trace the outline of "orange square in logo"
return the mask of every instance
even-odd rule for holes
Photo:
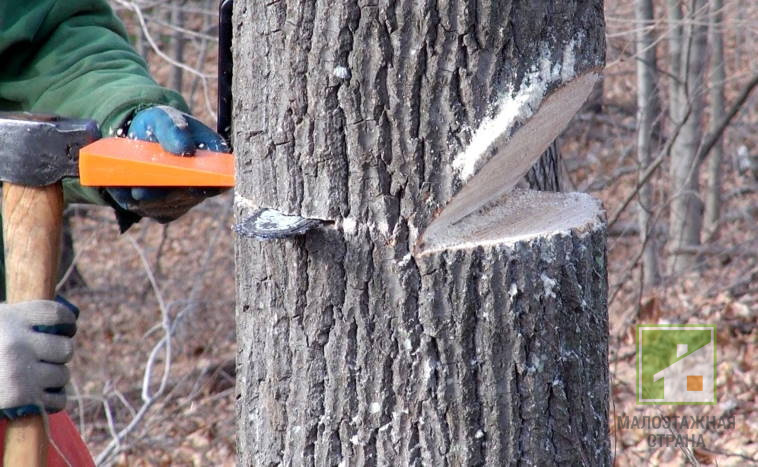
[[[696,376],[687,376],[687,391],[703,391],[703,375],[698,375]]]

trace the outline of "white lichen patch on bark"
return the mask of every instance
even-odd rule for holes
[[[553,278],[551,278],[544,273],[540,274],[540,280],[542,281],[544,288],[544,297],[550,297],[555,298],[556,296],[553,290],[556,287],[557,283]]]
[[[412,258],[412,254],[408,253],[398,262],[398,266],[400,267],[404,267],[409,263]]]
[[[569,235],[572,231],[589,232],[603,227],[603,210],[599,201],[584,193],[561,193],[515,190],[502,198],[442,229],[428,230],[414,252],[416,256],[431,254],[445,250],[472,249],[479,246],[504,247],[511,247],[517,242],[549,237],[556,235]]]
[[[336,66],[333,70],[333,75],[341,79],[349,79],[351,75],[349,70],[347,67],[343,66]]]
[[[517,296],[518,292],[518,287],[516,283],[511,283],[508,294],[511,299],[512,299]]]
[[[244,197],[237,193],[234,193],[234,205],[236,208],[240,208],[244,210],[254,210],[259,208],[251,199]]]
[[[353,234],[356,232],[357,224],[356,219],[351,217],[343,218],[341,223],[342,229],[345,234]]]
[[[582,41],[580,37],[580,40],[572,41],[568,44],[566,46],[564,50],[563,60],[560,72],[561,74],[561,81],[566,82],[575,77],[576,53],[575,55],[576,48],[582,46]]]

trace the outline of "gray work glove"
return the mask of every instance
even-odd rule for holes
[[[67,402],[63,388],[69,382],[69,372],[65,365],[71,359],[73,352],[73,336],[76,330],[76,322],[78,311],[73,305],[44,300],[40,300],[11,304],[0,304],[0,413],[8,419],[39,412],[41,407],[50,413],[62,410]]]

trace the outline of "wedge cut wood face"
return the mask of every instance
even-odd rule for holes
[[[422,254],[432,254],[447,250],[466,249],[478,246],[499,245],[511,245],[519,241],[559,234],[567,234],[571,231],[590,231],[602,226],[603,209],[599,201],[584,193],[560,193],[515,189],[476,211],[476,215],[467,216],[464,222],[457,222],[444,230],[425,235]]]
[[[498,116],[486,123],[475,135],[470,146],[454,161],[465,184],[431,223],[420,237],[416,247],[416,254],[423,253],[430,248],[438,249],[441,245],[463,241],[457,236],[463,231],[458,224],[471,221],[467,217],[487,207],[489,203],[495,202],[511,191],[545,150],[562,132],[587,99],[600,75],[593,70],[582,74],[555,89],[540,102],[538,107],[514,131],[512,126],[492,127],[498,120]],[[448,242],[444,237],[459,238],[454,242]],[[534,214],[524,210],[520,215],[528,216]],[[513,222],[519,220],[507,218],[503,222]],[[519,234],[513,230],[512,235]]]
[[[81,184],[87,186],[164,186],[170,186],[233,187],[235,179],[234,159],[232,154],[199,150],[192,156],[179,156],[163,150],[159,143],[155,143],[125,138],[104,138],[82,148],[79,153],[79,174]]]

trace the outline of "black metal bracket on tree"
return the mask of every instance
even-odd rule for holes
[[[218,32],[219,36],[218,57],[218,104],[217,131],[226,141],[231,149],[232,147],[231,132],[232,123],[231,119],[232,109],[232,88],[233,68],[232,39],[233,33],[232,22],[233,0],[221,0],[219,7],[219,15]]]

